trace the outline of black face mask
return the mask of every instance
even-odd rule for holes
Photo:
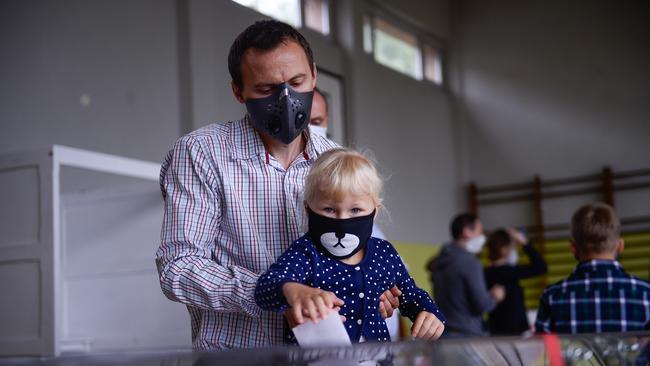
[[[336,259],[343,259],[348,258],[365,248],[372,233],[375,211],[366,216],[357,217],[346,219],[336,219],[323,216],[315,213],[308,207],[309,225],[309,234],[313,242],[318,246],[323,249],[326,254]]]
[[[276,85],[276,89],[272,95],[262,98],[246,99],[245,104],[253,126],[257,129],[286,144],[290,143],[309,125],[311,107],[313,95],[313,91],[307,92],[297,92],[286,83]]]

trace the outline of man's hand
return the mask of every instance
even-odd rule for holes
[[[334,293],[314,288],[301,284],[293,282],[288,282],[283,285],[282,290],[285,297],[290,307],[285,313],[291,327],[304,323],[306,317],[315,323],[323,319],[328,315],[330,311],[337,311],[344,303],[341,299],[337,298]]]
[[[384,292],[379,298],[379,312],[383,319],[387,319],[393,315],[394,310],[398,309],[399,305],[399,297],[402,293],[395,285],[392,288]]]
[[[491,296],[495,299],[497,303],[499,303],[504,300],[506,294],[505,287],[501,285],[495,285],[491,287],[489,291]]]
[[[411,329],[411,334],[414,339],[429,340],[437,340],[442,334],[445,328],[444,324],[433,314],[425,311],[419,312],[414,323]]]

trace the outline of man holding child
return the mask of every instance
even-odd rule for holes
[[[191,317],[193,347],[198,350],[269,346],[283,343],[284,318],[282,314],[262,311],[255,303],[254,293],[258,277],[297,239],[303,234],[307,224],[302,194],[305,179],[314,160],[324,152],[337,146],[324,137],[309,134],[307,128],[317,73],[311,48],[303,36],[288,24],[269,20],[256,22],[241,33],[231,47],[228,57],[233,93],[238,101],[245,104],[248,112],[243,119],[222,124],[212,124],[182,137],[168,154],[162,166],[160,182],[165,204],[160,246],[155,256],[162,290],[169,299],[186,304]],[[395,287],[383,293],[377,306],[382,317],[389,316],[398,305],[399,290]]]

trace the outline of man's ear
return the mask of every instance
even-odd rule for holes
[[[470,237],[473,230],[468,227],[464,227],[461,233],[461,239],[466,239]]]
[[[575,242],[576,241],[570,240],[570,249],[573,255],[573,256],[577,258],[578,254],[577,248]]]
[[[625,245],[624,239],[623,238],[619,238],[616,251],[619,255],[623,253]]]
[[[313,73],[312,71],[313,77],[313,81],[312,90],[317,84],[317,73],[318,75],[316,64],[314,61],[313,66]]]
[[[234,81],[231,81],[231,86],[233,93],[235,97],[240,103],[244,103],[245,101],[244,97],[243,97],[241,89],[238,87]]]

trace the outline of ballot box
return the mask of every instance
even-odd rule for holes
[[[142,365],[207,366],[217,365],[240,366],[254,365],[258,366],[287,365],[393,365],[397,366],[458,365],[515,365],[519,366],[602,365],[648,365],[648,360],[650,332],[618,334],[601,334],[574,336],[517,338],[444,339],[436,342],[367,343],[344,347],[303,348],[292,346],[258,349],[246,349],[197,353],[187,351],[177,352],[133,352],[96,355],[88,354],[72,355],[50,358],[20,358],[0,359],[0,365],[49,365],[53,366],[94,365],[111,365],[138,366]]]

